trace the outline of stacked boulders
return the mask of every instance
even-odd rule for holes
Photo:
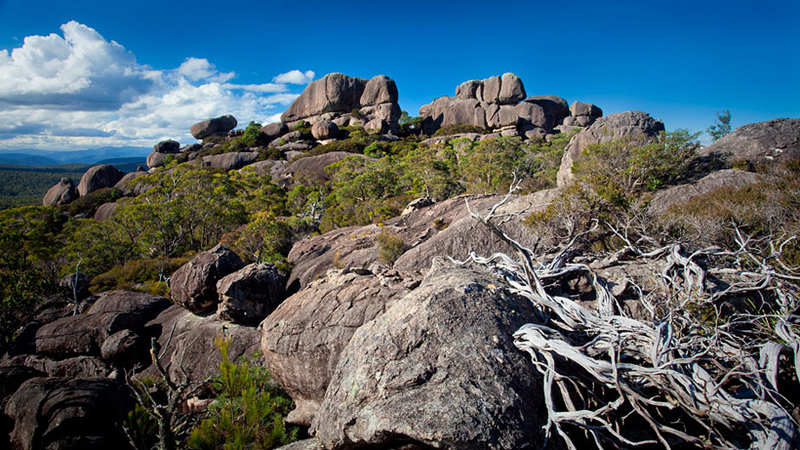
[[[148,167],[153,168],[162,166],[165,162],[168,156],[172,154],[176,154],[180,152],[180,144],[174,140],[171,139],[162,141],[154,145],[154,152],[148,155],[146,163]]]
[[[387,76],[379,75],[369,80],[349,76],[339,73],[332,73],[310,83],[303,92],[282,115],[282,123],[294,124],[302,120],[313,125],[321,121],[330,121],[338,127],[349,126],[360,126],[382,132],[396,133],[401,112],[398,102],[398,92],[395,82]]]
[[[286,280],[273,265],[264,263],[245,265],[236,253],[218,244],[210,250],[201,253],[177,270],[172,276],[170,294],[174,303],[194,314],[202,315],[216,312],[218,318],[234,323],[243,324],[252,324],[260,322],[284,300]]]
[[[77,190],[80,196],[85,196],[90,193],[100,189],[112,187],[123,178],[124,173],[113,166],[108,164],[93,166],[82,176],[77,188]]]
[[[556,127],[565,124],[586,126],[602,115],[601,109],[591,104],[574,102],[575,112],[570,109],[564,99],[556,96],[540,96],[526,98],[526,91],[521,79],[512,72],[482,80],[469,80],[456,87],[456,97],[440,97],[430,104],[421,106],[419,113],[423,118],[422,131],[427,134],[432,134],[439,129],[448,125],[463,124],[473,125],[496,132],[504,136],[524,136],[528,138],[540,138],[553,132]]]

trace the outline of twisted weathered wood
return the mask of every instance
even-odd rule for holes
[[[714,247],[686,254],[678,243],[644,252],[622,232],[611,230],[626,243],[623,255],[664,263],[657,275],[660,291],[647,293],[635,285],[641,301],[651,316],[649,323],[626,316],[603,281],[589,266],[567,262],[574,239],[552,259],[542,262],[495,224],[500,207],[508,202],[517,186],[513,185],[508,194],[483,217],[470,209],[470,214],[518,252],[517,261],[502,253],[483,258],[472,253],[467,262],[491,266],[507,280],[509,290],[530,300],[540,313],[540,323],[525,324],[514,334],[516,347],[529,353],[535,366],[544,375],[542,388],[549,417],[545,427],[549,438],[555,431],[570,449],[578,449],[565,424],[582,428],[599,449],[609,442],[630,446],[659,443],[666,449],[677,443],[688,443],[705,448],[749,448],[788,450],[798,445],[798,426],[781,403],[778,382],[781,353],[793,353],[795,370],[800,380],[800,337],[797,331],[797,287],[787,283],[797,276],[777,271],[769,261],[780,261],[776,256],[794,236],[772,246],[772,254],[762,259],[748,250],[749,240],[739,233],[739,249],[730,253]],[[692,318],[690,308],[715,308],[715,301],[729,295],[752,291],[772,292],[778,300],[770,315],[754,316],[736,313],[726,322],[701,323]],[[577,273],[589,275],[596,297],[596,309],[589,309],[566,297],[548,294],[542,281]],[[628,414],[639,416],[650,428],[649,438],[624,432]],[[727,278],[727,288],[713,290],[707,281],[708,272]],[[720,266],[707,271],[697,263],[698,258],[721,258]],[[658,302],[668,301],[667,307],[655,308]],[[746,259],[748,270],[740,269]],[[676,415],[688,420],[675,421]]]

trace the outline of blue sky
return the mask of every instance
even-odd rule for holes
[[[166,137],[192,142],[187,130],[192,123],[217,114],[234,113],[243,125],[252,120],[266,122],[284,110],[309,80],[333,71],[366,78],[385,73],[397,82],[401,107],[415,116],[420,106],[441,95],[452,95],[459,82],[513,72],[521,77],[529,95],[555,95],[599,105],[606,114],[633,109],[643,110],[664,121],[668,129],[685,128],[699,132],[712,123],[716,111],[730,109],[734,126],[780,117],[800,117],[800,30],[800,1],[761,1],[583,2],[528,1],[524,2],[424,1],[275,2],[263,1],[141,1],[133,2],[0,0],[0,149],[29,148],[76,149],[97,146],[148,146]]]

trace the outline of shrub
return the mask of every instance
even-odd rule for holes
[[[235,362],[230,361],[229,352],[232,338],[216,337],[215,342],[221,354],[220,373],[214,380],[213,387],[219,394],[209,410],[209,416],[198,424],[192,431],[187,445],[191,449],[203,450],[221,449],[273,449],[293,442],[297,436],[297,427],[286,427],[284,417],[294,408],[291,399],[276,385],[271,382],[269,372],[265,369],[253,364],[246,359],[241,359]]]
[[[376,240],[379,251],[380,258],[389,263],[393,263],[401,256],[405,249],[405,245],[402,236],[383,227],[378,235],[377,234]]]
[[[163,295],[167,293],[165,279],[189,260],[185,258],[173,258],[159,257],[157,258],[135,260],[113,268],[107,272],[94,277],[90,284],[90,292],[97,293],[112,290],[124,289],[145,292],[152,294]]]
[[[85,213],[87,217],[92,218],[98,207],[105,203],[113,202],[122,197],[121,192],[114,188],[104,188],[92,192],[75,200],[66,207],[68,214],[72,216],[76,216]]]
[[[434,137],[443,136],[447,136],[457,134],[471,133],[488,134],[489,131],[479,126],[467,124],[459,123],[444,126],[437,130],[433,135]]]

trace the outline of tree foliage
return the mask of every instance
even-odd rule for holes
[[[728,109],[722,111],[722,113],[718,112],[716,114],[716,118],[715,123],[710,126],[706,130],[711,137],[713,141],[717,140],[731,132],[731,115]]]

